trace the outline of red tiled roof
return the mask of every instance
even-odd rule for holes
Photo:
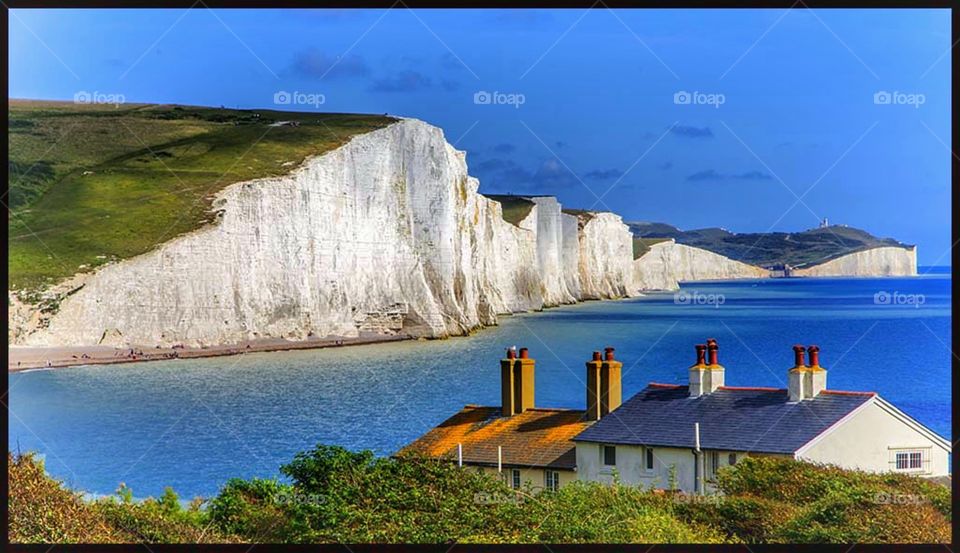
[[[877,392],[852,391],[830,390],[822,390],[821,393],[837,395],[858,395],[875,396]]]
[[[500,407],[485,407],[469,405],[401,450],[397,455],[414,454],[457,461],[457,444],[462,445],[464,463],[497,466],[497,447],[502,446],[502,462],[505,467],[535,467],[573,469],[576,465],[575,444],[571,439],[594,422],[583,419],[585,412],[581,410],[535,408],[510,417],[502,417]]]

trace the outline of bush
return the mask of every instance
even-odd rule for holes
[[[175,493],[168,488],[160,499],[150,499],[137,503],[131,502],[129,488],[122,487],[118,498],[108,498],[86,503],[77,493],[65,489],[62,484],[46,475],[42,461],[32,454],[16,455],[8,453],[9,509],[10,542],[23,543],[208,543],[236,541],[236,538],[225,535],[210,527],[197,502],[183,510]]]
[[[211,522],[225,533],[243,536],[250,541],[264,543],[279,543],[298,540],[296,539],[305,533],[296,506],[285,499],[293,496],[293,487],[274,480],[258,479],[244,480],[235,478],[228,481],[217,497],[211,501],[208,512]]]
[[[683,501],[677,508],[678,515],[685,520],[695,521],[707,526],[718,528],[729,537],[748,543],[774,543],[781,542],[780,534],[782,527],[795,516],[798,508],[788,503],[754,496],[715,496],[715,501]]]
[[[126,541],[129,536],[113,527],[98,513],[90,508],[77,494],[64,488],[61,483],[50,478],[45,474],[43,462],[32,454],[16,455],[8,453],[9,515],[9,538],[11,542],[22,543],[90,543]]]
[[[730,470],[721,470],[717,485],[727,497],[716,510],[711,521],[747,541],[814,543],[941,543],[951,541],[951,495],[948,489],[912,476],[888,473],[880,474],[849,470],[787,459],[747,457]]]
[[[619,484],[572,482],[556,492],[510,489],[498,478],[447,462],[416,457],[378,459],[369,451],[357,452],[323,445],[302,453],[280,469],[289,482],[272,479],[230,479],[205,511],[197,500],[185,509],[172,489],[157,498],[134,503],[130,489],[122,486],[116,496],[88,503],[44,474],[42,463],[30,455],[10,457],[10,533],[12,542],[149,542],[358,543],[381,542],[442,543],[558,543],[910,543],[951,542],[951,499],[949,490],[912,476],[866,473],[773,458],[749,458],[719,472],[717,484],[723,495],[695,496]]]

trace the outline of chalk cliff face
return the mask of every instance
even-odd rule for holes
[[[612,213],[564,212],[555,197],[532,197],[533,209],[517,226],[504,220],[501,204],[478,193],[479,182],[467,174],[465,155],[446,142],[440,129],[410,118],[354,138],[341,148],[310,159],[286,176],[233,184],[219,193],[214,203],[215,223],[165,243],[152,252],[77,276],[51,288],[50,295],[40,306],[28,305],[10,293],[10,343],[32,345],[116,345],[227,344],[260,338],[304,339],[313,336],[355,336],[362,332],[437,337],[463,334],[479,326],[496,324],[498,315],[533,310],[588,299],[610,299],[637,295],[643,290],[676,290],[679,281],[763,277],[767,271],[697,248],[668,242],[654,244],[645,255],[634,261],[631,233],[620,217]],[[915,250],[880,248],[846,256],[802,271],[804,275],[916,274]]]
[[[917,276],[916,246],[908,248],[894,247],[881,247],[848,254],[826,262],[806,268],[793,270],[791,274],[795,276],[815,276],[819,277],[834,276]]]
[[[578,231],[580,248],[579,271],[581,286],[581,296],[585,299],[605,299],[636,295],[638,291],[633,281],[632,258],[632,235],[620,217],[614,214],[604,212],[578,215]]]
[[[25,316],[11,336],[14,342],[35,345],[230,343],[263,337],[354,336],[363,331],[433,337],[463,334],[476,327],[495,323],[499,314],[530,310],[590,298],[613,298],[633,294],[629,231],[616,214],[596,214],[587,222],[562,212],[555,198],[533,198],[535,209],[517,227],[503,220],[500,204],[477,193],[479,181],[468,176],[464,155],[445,142],[441,130],[416,120],[404,120],[386,128],[356,137],[341,148],[310,160],[287,176],[235,184],[223,190],[214,204],[219,216],[214,224],[168,242],[152,252],[106,267],[84,279],[84,286],[63,299],[56,314],[33,326]]]
[[[535,206],[519,226],[534,233],[536,237],[537,262],[541,280],[544,305],[555,305],[574,302],[581,298],[579,290],[579,275],[575,273],[568,278],[565,272],[576,268],[576,262],[572,265],[564,262],[565,245],[571,257],[578,261],[580,254],[579,239],[576,232],[564,232],[563,218],[571,217],[563,213],[559,202],[553,197],[530,197]]]
[[[650,250],[632,262],[634,284],[641,290],[678,290],[680,281],[721,280],[747,278],[764,278],[769,276],[769,271],[731,259],[709,251],[676,243],[673,239],[651,245]]]

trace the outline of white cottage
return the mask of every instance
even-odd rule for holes
[[[778,456],[873,472],[893,471],[921,476],[947,476],[950,443],[873,392],[851,392],[826,389],[826,370],[819,365],[819,347],[794,346],[795,364],[788,372],[788,389],[724,386],[724,367],[718,363],[718,345],[714,339],[705,344],[696,346],[698,360],[689,370],[689,385],[651,384],[572,439],[576,444],[576,472],[580,480],[610,481],[615,473],[622,483],[665,488],[676,487],[687,492],[712,492],[712,481],[718,470],[747,456]],[[804,363],[804,353],[809,352],[809,363]]]

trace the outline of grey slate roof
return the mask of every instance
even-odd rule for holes
[[[687,386],[650,384],[615,410],[576,436],[573,441],[597,442],[610,444],[643,445],[694,448],[694,422],[700,423],[701,449],[791,454],[849,413],[875,396],[869,392],[847,392],[825,391],[812,400],[789,403],[787,390],[770,388],[745,388],[723,387],[710,394],[696,398],[689,397]]]

